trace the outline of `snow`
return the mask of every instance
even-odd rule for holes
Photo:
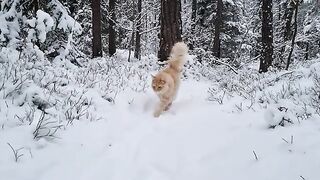
[[[9,40],[8,45],[12,47],[16,47],[16,45],[19,41],[19,35],[21,27],[20,27],[18,18],[21,17],[21,13],[16,12],[16,10],[15,10],[18,5],[18,0],[13,0],[15,1],[5,1],[1,2],[0,21],[0,42],[3,42]],[[4,10],[6,5],[9,5],[10,9]],[[8,22],[7,19],[12,19]]]
[[[14,128],[5,128],[0,130],[0,173],[4,179],[17,180],[23,179],[38,180],[72,179],[145,180],[161,180],[182,179],[187,180],[210,179],[240,180],[255,179],[263,180],[276,179],[288,180],[297,179],[301,176],[307,179],[319,179],[320,157],[319,150],[320,126],[319,119],[315,119],[293,126],[268,129],[264,117],[264,111],[236,113],[229,113],[232,108],[229,104],[221,106],[206,100],[207,90],[210,86],[209,82],[187,80],[182,82],[179,95],[170,110],[158,118],[152,117],[152,112],[157,101],[156,97],[150,88],[144,93],[126,90],[119,94],[115,104],[108,103],[94,91],[89,92],[94,100],[96,113],[103,118],[97,121],[78,121],[59,134],[60,138],[49,141],[45,139],[33,140],[32,133],[29,126],[21,126]],[[18,162],[14,161],[13,154],[7,142],[17,149],[23,147],[19,152],[23,155]],[[257,154],[258,160],[256,160],[253,151]]]
[[[46,33],[50,31],[53,27],[54,25],[54,21],[51,17],[50,15],[43,11],[39,10],[37,12],[37,19],[36,28],[39,34],[38,34],[40,42],[42,42],[43,43],[46,39]]]
[[[45,42],[47,33],[51,31],[53,29],[54,25],[54,21],[51,16],[47,13],[41,10],[38,10],[36,14],[37,14],[37,16],[36,18],[28,19],[27,22],[30,26],[31,27],[35,29],[29,29],[28,38],[30,40],[34,40],[38,38],[41,43]]]
[[[226,3],[228,3],[232,5],[236,5],[235,4],[234,0],[222,0]]]
[[[53,9],[53,12],[55,19],[57,23],[57,27],[65,32],[74,32],[77,34],[81,34],[82,30],[82,28],[80,24],[74,19],[69,15],[65,7],[57,0],[53,0],[49,2],[49,7],[50,5]]]
[[[24,8],[19,0],[2,0],[0,6],[0,168],[1,180],[57,180],[81,179],[136,180],[209,180],[213,179],[232,180],[268,180],[319,179],[320,157],[320,78],[320,55],[307,61],[294,61],[290,66],[290,71],[278,70],[271,67],[267,73],[262,74],[258,73],[258,58],[254,62],[244,55],[242,65],[234,74],[226,64],[216,65],[212,60],[210,52],[205,50],[203,43],[196,45],[192,55],[187,57],[179,94],[169,111],[165,112],[158,119],[151,116],[159,100],[150,87],[151,75],[158,71],[157,56],[149,54],[138,60],[133,57],[128,61],[129,50],[119,48],[114,56],[91,59],[75,44],[81,42],[87,50],[86,39],[81,38],[82,28],[78,20],[90,16],[78,17],[79,13],[72,17],[68,14],[68,9],[57,0],[51,0],[33,17],[23,15]],[[320,29],[319,17],[304,25],[303,32],[308,34],[315,29]],[[147,38],[154,46],[146,46],[146,53],[158,51],[158,39],[153,37],[154,34]],[[224,0],[228,5],[243,7],[240,2],[232,0]],[[249,52],[252,48],[249,42],[243,42],[241,49]],[[190,8],[182,17],[183,21],[190,21],[191,17]],[[245,23],[240,24],[229,20],[228,25],[244,28]],[[120,24],[130,25],[129,21],[121,15]],[[205,27],[198,30],[202,37],[207,37]],[[151,5],[148,11],[158,11],[159,7]],[[148,17],[150,22],[158,18],[152,13]],[[34,44],[37,40],[47,47],[39,47]],[[56,37],[47,37],[48,33],[61,34]],[[188,22],[183,27],[188,30],[192,25]],[[224,39],[233,39],[227,34],[223,34]],[[48,55],[52,52],[58,52],[53,58]],[[211,38],[203,38],[204,45]],[[249,27],[249,34],[254,34]],[[72,60],[77,60],[77,67]]]
[[[309,25],[305,25],[303,31],[304,34],[308,32],[309,30],[310,32],[310,28],[311,29],[313,24],[307,24]]]

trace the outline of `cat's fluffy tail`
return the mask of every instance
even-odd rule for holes
[[[188,55],[188,46],[183,42],[176,42],[172,48],[168,62],[169,66],[172,68],[178,70],[176,71],[181,71],[184,64],[186,60],[186,56]]]

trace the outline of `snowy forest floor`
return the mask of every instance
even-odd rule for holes
[[[0,131],[0,172],[2,180],[54,180],[58,179],[131,180],[209,180],[217,179],[230,180],[251,180],[255,179],[264,180],[276,179],[287,180],[314,180],[319,179],[320,157],[320,121],[313,119],[291,126],[268,129],[264,117],[264,111],[246,111],[239,113],[232,113],[232,106],[227,103],[220,105],[206,100],[210,84],[203,81],[184,80],[182,83],[178,97],[169,111],[157,118],[153,118],[152,112],[157,99],[150,88],[143,93],[126,90],[120,93],[114,105],[108,103],[102,98],[95,98],[96,111],[102,118],[97,121],[77,121],[71,126],[59,133],[59,137],[49,142],[43,138],[37,141],[33,140],[32,133],[29,126],[22,126],[14,128],[5,128]],[[21,156],[16,164],[14,160],[14,154],[7,143],[13,146]]]

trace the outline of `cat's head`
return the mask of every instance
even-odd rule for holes
[[[165,77],[161,76],[161,74],[159,75],[153,76],[152,74],[152,89],[157,93],[161,93],[165,92],[168,88],[168,86],[166,82]]]

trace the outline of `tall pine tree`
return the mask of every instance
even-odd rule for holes
[[[160,23],[161,27],[160,36],[160,49],[158,55],[160,61],[166,61],[170,53],[170,51],[175,42],[181,41],[181,31],[182,33],[181,24],[181,1],[179,0],[161,0],[161,6]]]
[[[221,56],[221,50],[220,45],[221,47],[220,33],[221,35],[222,21],[223,21],[222,18],[223,4],[222,0],[218,0],[217,5],[217,10],[215,22],[215,26],[214,24],[215,30],[213,44],[213,49],[212,49],[214,57],[220,58]]]
[[[267,72],[269,67],[272,65],[273,51],[273,21],[272,4],[272,0],[262,0],[262,31],[261,29],[262,37],[262,50],[261,54],[259,72]]]
[[[109,35],[109,56],[112,56],[116,51],[116,37],[115,24],[115,20],[116,16],[115,11],[116,0],[109,0],[109,10],[110,14],[109,21],[109,27],[108,31]]]
[[[92,43],[92,56],[93,58],[102,56],[102,52],[101,35],[101,15],[100,0],[92,0],[92,32],[93,36]]]

